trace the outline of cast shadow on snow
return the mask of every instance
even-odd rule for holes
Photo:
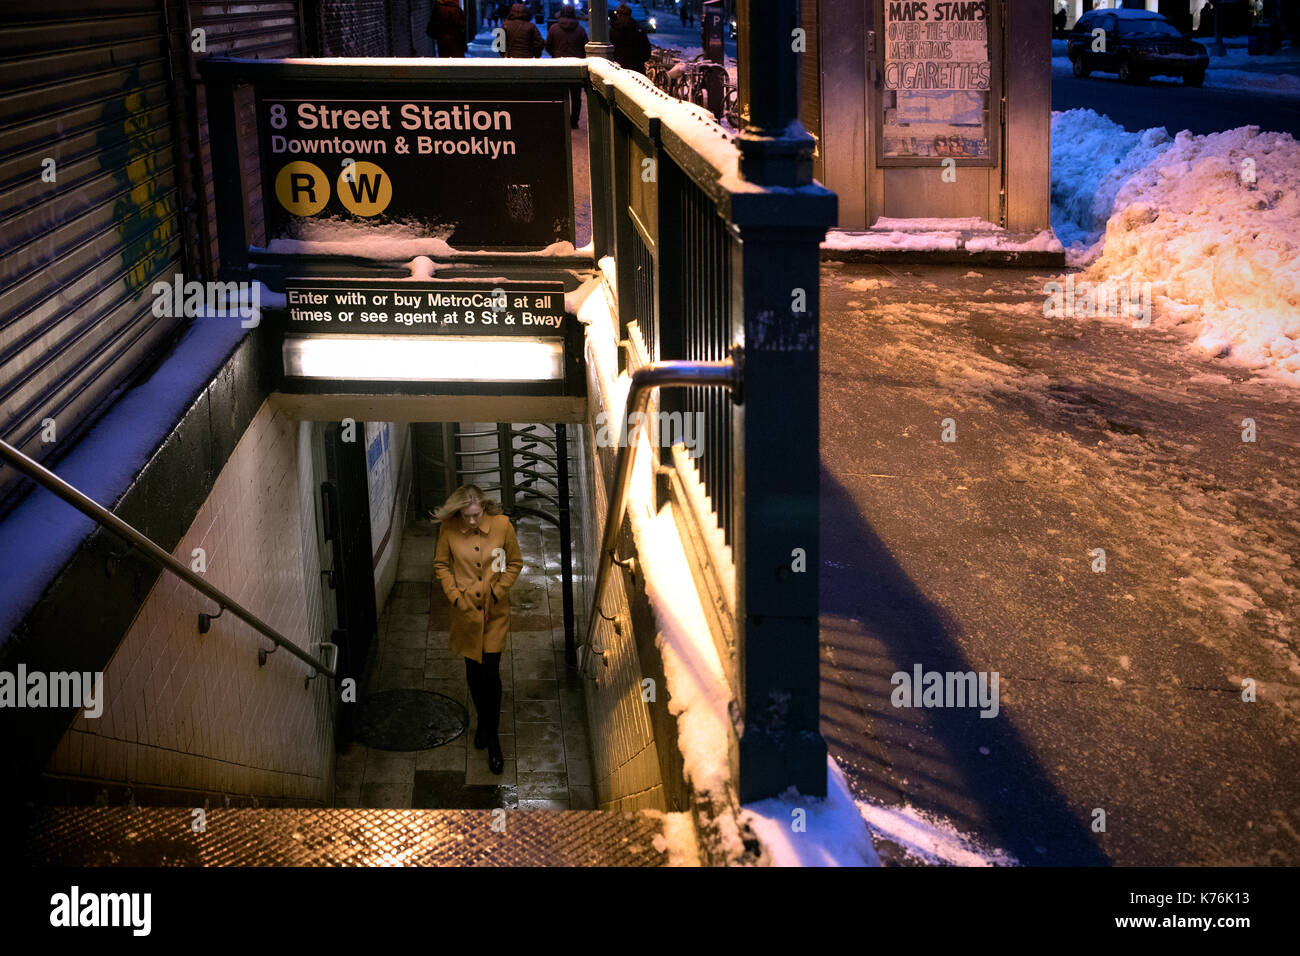
[[[855,676],[852,699],[862,701],[869,712],[871,735],[825,717],[828,741],[841,754],[848,778],[877,802],[907,802],[918,809],[953,821],[961,829],[979,828],[982,835],[1025,865],[1108,865],[1109,859],[1095,844],[1086,821],[1068,806],[1013,723],[1014,711],[1003,709],[993,719],[979,717],[979,708],[896,708],[890,703],[892,673],[922,664],[925,670],[977,671],[981,668],[964,657],[955,623],[920,591],[861,514],[859,505],[822,463],[822,510],[820,608],[824,644],[829,618],[855,621],[862,636],[834,651],[839,666]],[[823,678],[823,694],[830,701],[851,690]],[[952,771],[939,780],[926,768],[946,765]]]

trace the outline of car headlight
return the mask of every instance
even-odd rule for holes
[[[649,25],[652,30],[657,29],[657,20],[653,17],[649,19]]]

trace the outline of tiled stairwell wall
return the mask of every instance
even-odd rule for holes
[[[642,670],[623,571],[615,568],[608,582],[602,605],[605,614],[617,619],[618,627],[602,619],[598,633],[607,666],[595,663],[596,680],[584,680],[592,757],[592,772],[597,808],[610,810],[675,809],[665,791],[650,708],[664,705],[666,693],[660,680],[656,705],[642,699]],[[584,513],[580,539],[575,539],[575,551],[581,550],[586,573],[577,609],[579,644],[585,639],[599,554],[600,538],[604,530],[615,449],[597,448],[595,416],[599,409],[592,407],[582,431],[583,468],[579,469],[577,496]],[[589,381],[589,395],[599,395],[599,390]],[[653,633],[641,635],[653,640]]]
[[[145,803],[192,801],[199,794],[271,803],[326,804],[333,782],[332,684],[323,676],[303,685],[310,668],[281,648],[259,667],[257,650],[272,643],[227,611],[202,636],[197,629],[197,612],[218,609],[173,574],[161,575],[104,672],[103,714],[94,720],[80,713],[46,767],[47,783],[91,783],[115,790],[114,803],[126,784]],[[320,652],[310,643],[324,640],[320,567],[314,524],[311,425],[288,419],[269,402],[263,402],[173,555],[191,567],[196,549],[203,548],[208,580],[314,656]]]

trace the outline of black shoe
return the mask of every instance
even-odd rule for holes
[[[475,729],[474,744],[475,748],[480,750],[484,749],[487,744],[483,734],[483,729],[480,727]]]
[[[488,763],[490,771],[494,774],[500,774],[503,772],[504,760],[499,741],[495,736],[487,745],[488,753]]]

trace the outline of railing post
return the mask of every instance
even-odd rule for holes
[[[568,458],[567,425],[558,422],[554,427],[557,476],[557,492],[560,533],[562,584],[562,609],[565,637],[565,661],[568,666],[576,667],[576,642],[573,597],[572,549]]]
[[[826,795],[826,745],[820,733],[818,589],[819,585],[819,244],[835,218],[835,195],[812,184],[812,139],[798,122],[798,56],[794,51],[794,30],[799,24],[799,0],[738,0],[738,47],[742,132],[736,139],[743,178],[765,186],[806,187],[798,193],[742,193],[732,196],[731,220],[740,241],[733,244],[733,332],[745,346],[744,403],[734,410],[737,468],[733,503],[734,553],[737,557],[737,610],[739,693],[743,726],[738,749],[738,795],[742,804],[779,795],[791,786],[808,797]]]
[[[595,261],[614,252],[613,228],[612,179],[612,118],[613,108],[589,76],[587,89],[590,189],[592,208],[593,249]]]
[[[498,433],[498,460],[500,472],[501,496],[501,503],[506,513],[513,516],[516,505],[515,497],[514,452],[512,425],[508,423],[499,423],[497,427]]]
[[[799,186],[811,183],[814,141],[798,121],[799,103],[799,56],[795,51],[795,30],[800,24],[799,0],[738,0],[738,23],[737,58],[742,132],[735,141],[741,153],[740,172],[743,178],[766,186]]]
[[[733,553],[737,559],[737,648],[742,729],[738,752],[738,795],[742,803],[778,796],[791,785],[808,797],[826,795],[826,746],[819,729],[819,391],[819,244],[835,217],[835,194],[814,187],[812,195],[737,194],[733,199],[733,220],[741,241],[733,244],[734,324],[745,347],[744,400],[732,413],[736,446],[733,509]]]
[[[611,59],[613,47],[609,40],[609,20],[607,4],[607,0],[591,0],[589,7],[589,41],[585,47],[586,55]]]

